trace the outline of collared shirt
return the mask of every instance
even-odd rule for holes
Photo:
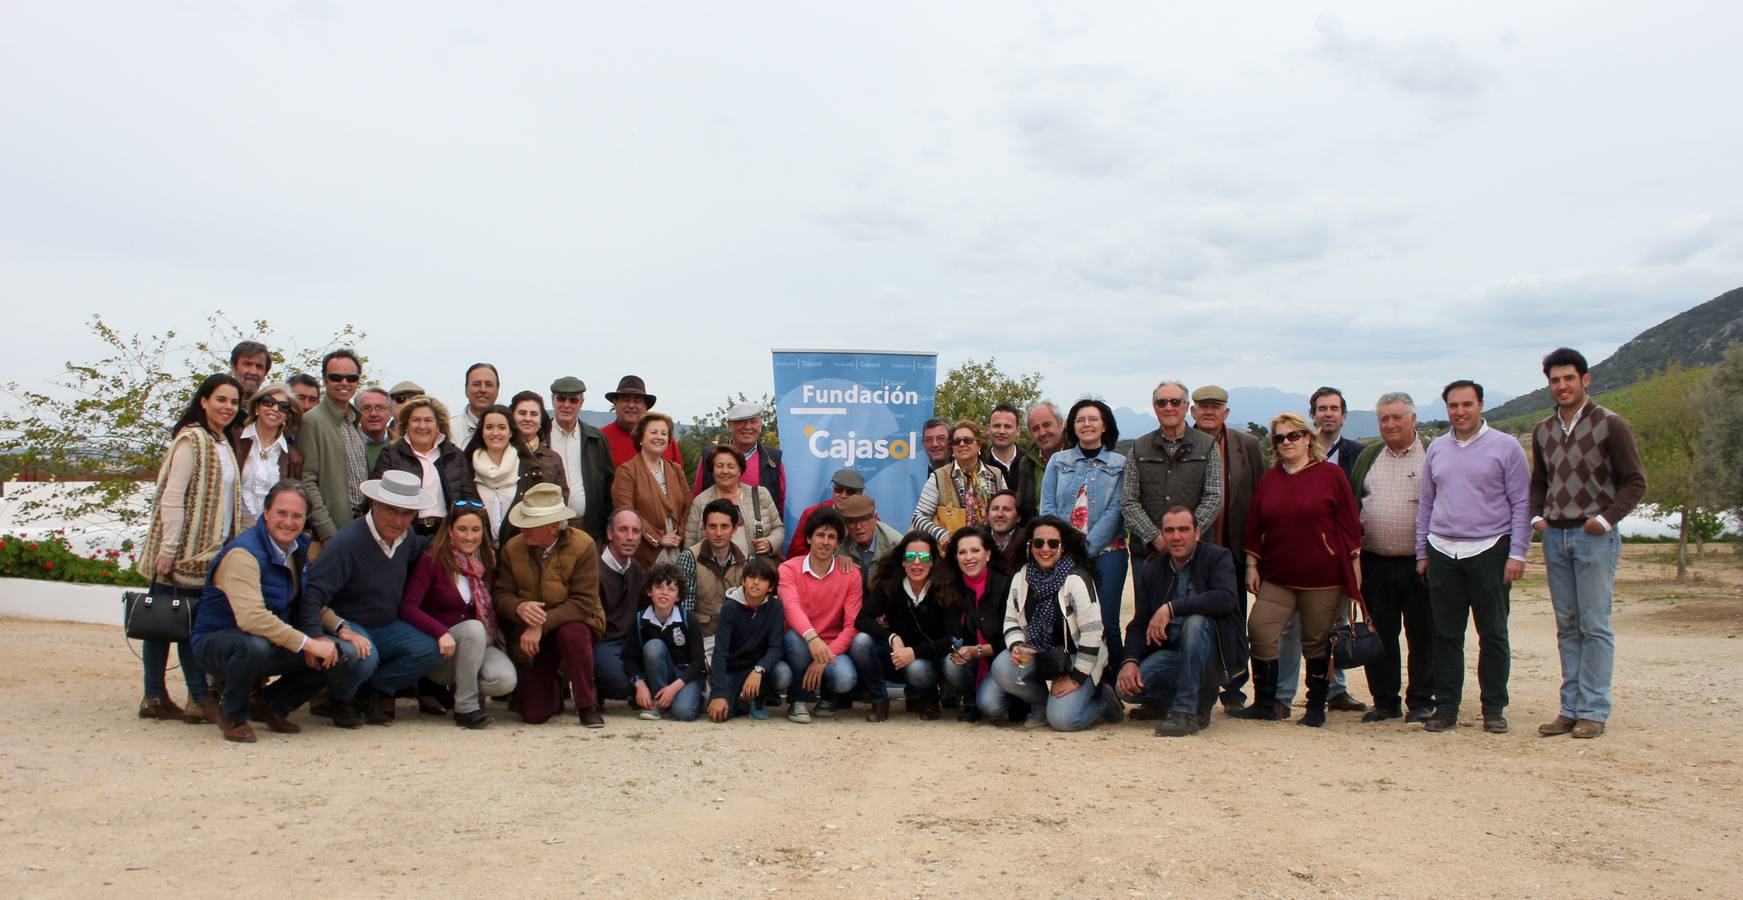
[[[1399,452],[1384,444],[1363,481],[1360,516],[1363,527],[1363,550],[1382,556],[1414,557],[1421,474],[1427,451],[1414,433],[1405,451]]]
[[[630,561],[628,558],[620,563],[608,547],[601,555],[601,562],[617,573],[622,574],[627,571]]]
[[[473,413],[468,403],[462,410],[462,414],[454,420],[454,440],[457,446],[464,448],[469,444],[480,423],[479,418]]]
[[[902,582],[904,590],[908,597],[912,606],[917,607],[924,602],[926,596],[929,590],[929,584],[925,587],[916,595],[910,581],[907,577],[903,577]]]
[[[1184,562],[1174,560],[1170,554],[1170,565],[1175,581],[1175,590],[1171,602],[1186,600],[1193,596],[1194,590],[1189,573],[1198,549],[1196,545],[1193,552]]]
[[[1326,440],[1327,453],[1325,459],[1327,462],[1338,463],[1341,440],[1341,431],[1337,434],[1332,436]]]
[[[550,436],[550,447],[562,460],[569,489],[568,507],[578,516],[584,516],[587,508],[586,490],[582,473],[584,462],[584,432],[578,419],[571,432],[554,423]]]
[[[681,607],[676,604],[669,610],[668,615],[664,620],[659,618],[654,607],[651,604],[643,610],[641,618],[657,627],[663,629],[669,626],[674,622],[681,621]]]
[[[353,510],[360,507],[364,499],[360,491],[361,483],[368,479],[368,468],[367,454],[359,427],[360,413],[348,402],[340,415],[339,432],[347,464],[347,481],[348,499]]]
[[[989,447],[988,456],[990,461],[1008,473],[1012,472],[1021,456],[1018,447],[1013,443],[1010,449],[1010,460],[999,458],[997,449]]]
[[[406,532],[402,532],[399,537],[391,542],[386,541],[377,529],[372,511],[365,514],[365,522],[376,544],[390,560],[397,550],[406,537]]]
[[[242,440],[252,440],[256,443],[243,462],[241,477],[242,486],[242,505],[251,520],[262,516],[266,494],[280,479],[280,457],[289,448],[282,431],[274,442],[264,447],[260,446],[255,424],[251,422],[243,430],[241,436]]]
[[[445,517],[446,510],[439,501],[444,494],[436,465],[440,456],[441,439],[437,439],[428,452],[419,451],[407,440],[407,446],[420,463],[422,489],[438,500],[437,506],[418,511],[417,515],[421,518],[438,517]]]
[[[831,556],[829,569],[819,574],[813,567],[811,554],[807,554],[801,566],[802,571],[820,580],[825,578],[832,573],[836,565],[835,558]]]
[[[1564,437],[1569,436],[1591,405],[1589,397],[1582,405],[1571,421],[1561,416],[1559,410],[1556,411],[1556,418],[1561,428]]]
[[[1497,535],[1496,537],[1470,540],[1452,540],[1431,532],[1427,537],[1429,544],[1442,554],[1454,559],[1462,559],[1478,555],[1493,547],[1505,534]],[[1460,439],[1454,431],[1451,436],[1456,446],[1462,448],[1467,447],[1490,430],[1486,420],[1481,420],[1479,429],[1468,438]]]

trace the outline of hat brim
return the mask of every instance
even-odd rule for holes
[[[608,402],[614,402],[622,397],[641,397],[650,410],[655,406],[656,400],[656,396],[645,392],[627,391],[613,391],[605,394],[604,397]]]
[[[562,507],[529,513],[519,504],[509,511],[508,521],[518,529],[530,529],[568,520],[573,517],[573,513],[568,507]]]
[[[376,503],[401,509],[416,511],[436,507],[437,501],[429,491],[420,490],[415,499],[387,492],[381,489],[379,479],[363,482],[359,489],[362,495]],[[408,500],[416,499],[415,505],[408,505]]]

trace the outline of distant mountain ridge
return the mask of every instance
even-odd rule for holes
[[[1271,387],[1248,386],[1229,389],[1230,423],[1244,430],[1247,423],[1253,421],[1265,427],[1280,412],[1295,412],[1307,416],[1310,395],[1289,392]],[[1156,428],[1157,424],[1153,414],[1120,407],[1114,411],[1122,440],[1135,438]],[[1373,410],[1352,407],[1345,422],[1344,435],[1355,439],[1364,440],[1379,437],[1377,418]],[[1419,422],[1426,422],[1445,419],[1445,409],[1438,397],[1415,398]],[[1512,398],[1498,391],[1488,390],[1488,401],[1505,404]]]
[[[1624,344],[1606,359],[1591,366],[1592,381],[1589,392],[1594,394],[1624,388],[1640,381],[1642,375],[1662,371],[1674,362],[1693,369],[1719,363],[1731,342],[1743,340],[1743,287],[1739,287],[1676,315],[1644,331]],[[1547,412],[1554,406],[1547,388],[1541,388],[1485,411],[1494,420]]]

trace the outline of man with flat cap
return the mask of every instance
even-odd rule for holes
[[[1246,556],[1243,548],[1245,525],[1255,486],[1266,469],[1265,458],[1257,437],[1243,430],[1228,428],[1229,394],[1218,385],[1205,385],[1193,390],[1191,410],[1194,426],[1215,441],[1216,451],[1222,462],[1222,495],[1213,520],[1202,532],[1202,540],[1230,550],[1236,569],[1236,593],[1241,616],[1246,614]],[[1245,671],[1233,676],[1224,688],[1223,701],[1226,708],[1237,709],[1247,705],[1242,688],[1246,682]]]
[[[584,403],[586,385],[579,377],[563,375],[550,384],[554,417],[549,440],[551,449],[562,461],[569,492],[568,506],[580,520],[578,524],[597,544],[603,544],[606,518],[611,509],[610,496],[615,472],[611,447],[600,430],[580,420],[579,413]]]
[[[421,396],[426,393],[424,389],[414,382],[408,380],[397,383],[387,390],[396,412],[398,407],[414,397]]]
[[[835,503],[835,508],[844,518],[847,534],[838,551],[838,556],[849,556],[861,568],[862,586],[869,593],[870,578],[878,561],[901,544],[902,533],[879,519],[874,499],[864,493],[846,497]]]
[[[632,434],[641,417],[655,406],[656,396],[646,392],[644,380],[634,374],[621,377],[616,390],[605,393],[605,399],[612,404],[615,420],[600,429],[610,448],[614,469],[635,456],[639,452]],[[677,440],[678,435],[674,434],[663,457],[681,468],[683,463]]]
[[[786,559],[795,559],[806,555],[810,551],[804,535],[809,518],[819,509],[832,506],[847,497],[864,494],[865,478],[858,472],[850,468],[844,468],[837,471],[831,478],[831,494],[830,498],[805,509],[802,513],[786,554]]]
[[[762,419],[763,409],[758,403],[747,401],[733,405],[727,412],[727,427],[730,435],[729,443],[745,460],[744,470],[740,476],[740,483],[752,486],[762,486],[768,490],[774,501],[777,510],[784,509],[785,475],[780,449],[760,443],[764,427]],[[715,483],[712,469],[704,466],[705,460],[699,460],[693,484],[693,497]]]
[[[379,480],[364,481],[360,486],[368,511],[342,527],[327,540],[323,553],[311,567],[302,594],[293,603],[291,624],[310,638],[335,637],[344,664],[330,671],[331,714],[336,727],[354,728],[366,721],[382,726],[391,723],[393,693],[410,686],[442,661],[436,640],[397,616],[410,570],[424,549],[424,540],[410,530],[416,511],[437,505],[433,494],[424,490],[419,475],[388,469]]]

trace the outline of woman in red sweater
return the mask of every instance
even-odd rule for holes
[[[1363,532],[1348,479],[1339,466],[1326,463],[1306,421],[1296,413],[1283,413],[1271,421],[1272,442],[1276,450],[1276,464],[1262,475],[1255,490],[1246,526],[1244,549],[1248,558],[1247,588],[1257,596],[1249,617],[1255,702],[1235,715],[1246,719],[1275,719],[1280,635],[1292,616],[1299,614],[1307,685],[1307,710],[1298,723],[1315,727],[1323,725],[1330,675],[1328,635],[1348,597],[1359,597],[1360,579],[1354,563],[1360,552]]]
[[[399,614],[401,619],[436,638],[443,662],[427,676],[430,680],[455,687],[455,724],[470,729],[484,728],[493,720],[482,708],[481,695],[504,697],[516,688],[517,678],[513,663],[506,654],[492,603],[491,575],[496,567],[486,534],[485,512],[478,500],[460,500],[451,507],[432,546],[417,561],[408,577]]]

